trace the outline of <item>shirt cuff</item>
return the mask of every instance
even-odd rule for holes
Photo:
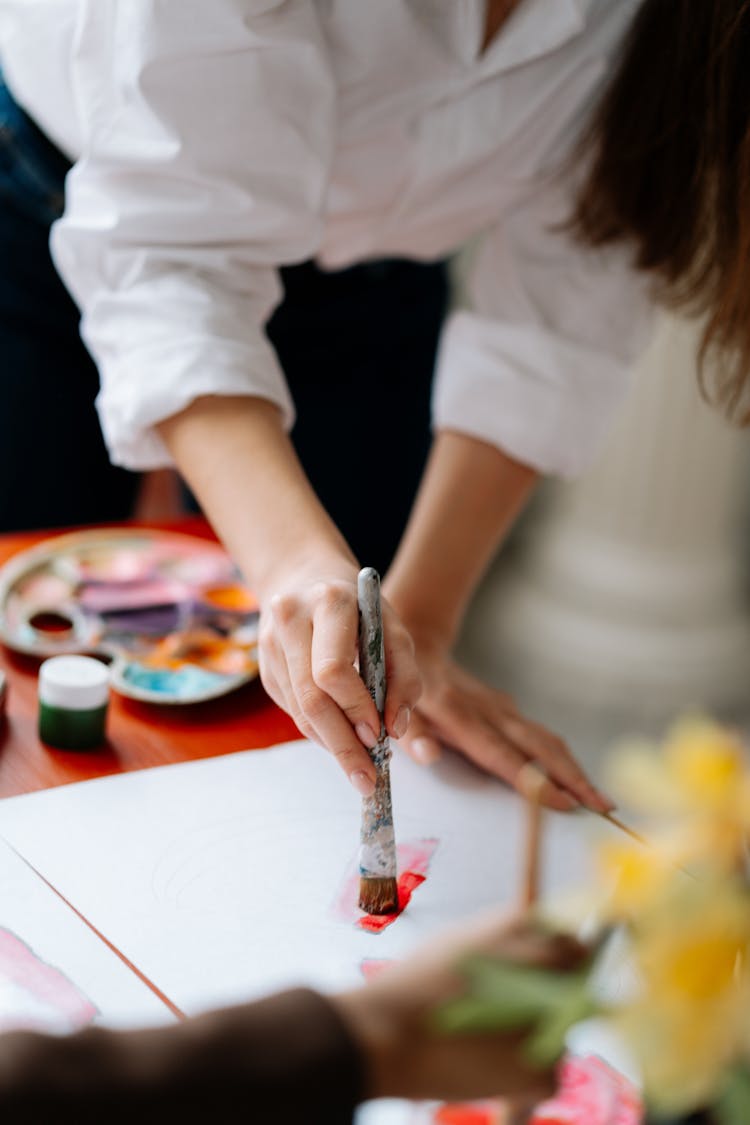
[[[279,407],[285,428],[290,430],[294,422],[294,406],[276,355],[267,339],[259,332],[256,340],[242,342],[217,339],[180,340],[178,345],[152,342],[146,349],[130,348],[125,355],[104,362],[102,384],[96,403],[102,429],[112,463],[133,470],[147,470],[171,466],[174,462],[154,425],[178,413],[202,396],[253,396],[271,401]]]
[[[572,478],[584,471],[597,456],[630,384],[630,363],[553,334],[538,324],[505,324],[467,312],[456,312],[447,322],[440,345],[433,396],[433,427],[456,430],[490,443],[542,473]]]

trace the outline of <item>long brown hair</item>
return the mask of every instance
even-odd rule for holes
[[[750,0],[643,0],[629,33],[617,69],[577,153],[590,164],[570,224],[575,234],[592,247],[624,241],[633,247],[635,266],[654,276],[657,297],[675,307],[708,315],[700,353],[701,382],[704,392],[731,415],[750,424],[746,386],[750,381]],[[708,387],[705,361],[708,354],[721,351],[721,363],[714,365]]]

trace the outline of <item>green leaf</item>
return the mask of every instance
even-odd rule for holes
[[[546,1038],[553,1039],[557,1033],[555,1020],[567,1028],[571,1023],[570,1013],[592,1010],[588,994],[589,964],[575,972],[559,972],[485,959],[474,959],[464,966],[468,977],[467,995],[442,1007],[436,1015],[437,1025],[446,1032],[501,1030],[544,1024],[549,1030]]]
[[[750,1120],[750,1071],[745,1067],[738,1067],[729,1073],[727,1080],[715,1106],[715,1114],[719,1125],[747,1125]]]
[[[600,1007],[584,988],[575,993],[571,994],[563,1004],[542,1016],[525,1045],[526,1053],[531,1062],[540,1067],[551,1066],[564,1051],[567,1033],[572,1026],[599,1013]]]

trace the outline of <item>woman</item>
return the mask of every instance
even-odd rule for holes
[[[395,254],[431,261],[477,236],[468,309],[449,319],[442,338],[433,403],[434,442],[409,525],[386,580],[387,728],[419,761],[434,762],[444,742],[511,783],[529,758],[540,762],[550,777],[544,798],[557,808],[608,807],[555,736],[520,715],[510,700],[468,676],[449,656],[467,603],[485,566],[543,472],[574,474],[590,461],[625,389],[625,374],[646,333],[652,275],[663,279],[672,295],[712,309],[711,340],[750,350],[741,262],[749,241],[739,205],[747,164],[748,3],[726,0],[697,7],[680,0],[513,0],[331,4],[325,0],[165,0],[59,0],[2,0],[5,74],[14,98],[74,164],[66,182],[64,213],[52,232],[55,262],[82,310],[82,330],[103,380],[98,409],[112,459],[136,469],[176,462],[262,602],[261,672],[266,689],[302,729],[334,754],[359,792],[370,793],[375,775],[365,750],[373,741],[378,719],[354,669],[356,558],[303,474],[285,432],[294,416],[290,395],[262,328],[279,298],[278,267],[314,256],[327,268]],[[379,466],[389,457],[389,430],[356,460],[342,455],[340,477],[357,481],[362,510],[374,530],[391,497],[380,490]],[[362,388],[361,416],[381,391],[376,381]],[[327,430],[319,440],[337,452],[340,433]],[[398,416],[400,395],[390,392],[388,408]],[[590,135],[582,133],[599,103]]]

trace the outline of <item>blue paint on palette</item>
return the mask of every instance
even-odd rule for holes
[[[173,700],[189,700],[207,694],[215,693],[217,688],[226,683],[226,677],[203,669],[194,665],[186,664],[177,669],[154,668],[133,662],[128,664],[122,671],[122,678],[134,687],[141,690],[163,695]]]

